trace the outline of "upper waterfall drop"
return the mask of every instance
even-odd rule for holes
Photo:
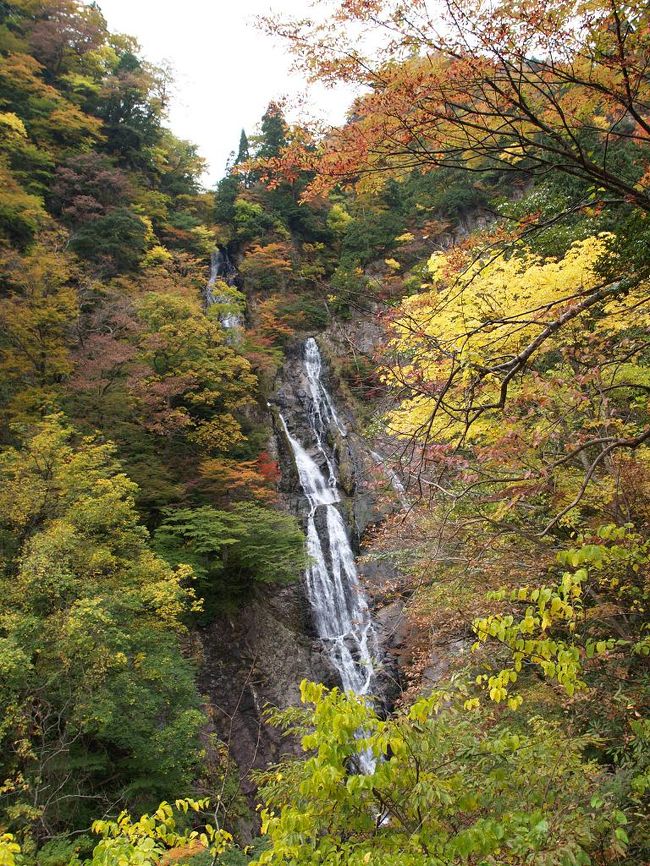
[[[210,275],[204,291],[205,303],[208,309],[216,304],[232,304],[232,299],[223,293],[215,293],[217,282],[221,281],[229,286],[234,285],[237,274],[237,270],[226,250],[219,248],[211,253],[210,270]],[[242,316],[235,312],[223,312],[219,318],[221,323],[226,330],[233,330],[242,326]]]
[[[322,379],[322,360],[316,341],[310,337],[303,346],[303,366],[309,389],[309,403],[304,420],[313,440],[312,453],[290,432],[285,415],[279,415],[293,455],[301,487],[309,505],[307,520],[307,550],[310,560],[306,573],[307,596],[312,610],[315,629],[340,677],[343,688],[361,695],[368,694],[373,686],[378,645],[367,601],[360,583],[346,525],[338,506],[341,501],[336,462],[327,442],[328,430],[334,428],[343,436],[347,434]],[[373,770],[371,756],[361,756],[362,769],[366,772]],[[318,464],[326,466],[327,478]]]

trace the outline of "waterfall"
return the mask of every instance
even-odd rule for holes
[[[335,426],[342,435],[347,435],[322,380],[322,361],[316,342],[311,337],[304,346],[304,368],[309,387],[310,403],[306,421],[315,443],[316,460],[289,430],[285,417],[280,413],[280,419],[293,454],[301,487],[309,505],[307,520],[307,550],[310,561],[306,573],[306,587],[316,632],[340,677],[343,688],[361,695],[368,694],[372,686],[375,671],[373,662],[377,654],[377,643],[368,605],[360,584],[345,522],[337,506],[341,500],[335,463],[326,441],[328,427]],[[374,763],[371,755],[359,755],[361,772],[372,772]],[[317,460],[326,466],[327,478],[318,464]]]
[[[206,307],[209,308],[215,304],[229,305],[233,303],[233,299],[223,293],[215,293],[215,288],[219,280],[229,286],[234,285],[237,271],[226,250],[218,248],[211,254],[210,275],[204,291]],[[240,327],[242,323],[241,316],[235,312],[225,312],[218,318],[225,329],[230,330]]]

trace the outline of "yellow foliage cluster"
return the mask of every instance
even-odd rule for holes
[[[395,325],[391,348],[398,362],[383,371],[384,381],[394,385],[411,384],[413,394],[388,416],[391,427],[400,435],[411,436],[427,424],[441,392],[455,374],[448,396],[459,406],[478,393],[476,383],[479,378],[482,403],[497,399],[501,378],[494,370],[510,362],[564,314],[604,283],[597,267],[608,253],[613,236],[607,232],[573,243],[563,259],[545,258],[526,252],[508,256],[502,252],[489,259],[475,261],[458,274],[450,276],[452,265],[448,256],[441,252],[434,253],[427,264],[431,282],[425,285],[426,292],[403,300]],[[630,326],[630,314],[634,311],[634,326],[644,324],[637,309],[640,295],[647,287],[642,286],[622,297],[615,297],[599,307],[597,314],[582,314],[561,327],[544,342],[542,351],[549,352],[583,338],[587,328],[595,344]],[[464,419],[460,407],[456,418],[442,414],[434,423],[429,435],[451,438],[463,428]],[[489,422],[484,417],[471,433],[476,438]]]

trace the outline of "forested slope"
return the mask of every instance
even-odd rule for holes
[[[274,508],[276,468],[264,449],[268,434],[258,412],[259,375],[274,357],[265,343],[235,344],[227,336],[216,309],[206,314],[203,293],[216,240],[213,198],[198,183],[204,167],[193,145],[178,139],[163,125],[170,83],[165,72],[142,61],[132,38],[110,34],[97,7],[73,2],[17,2],[0,6],[1,241],[0,354],[0,525],[3,606],[0,636],[2,723],[2,828],[17,834],[27,856],[48,842],[62,864],[71,856],[79,833],[88,833],[91,820],[130,806],[143,812],[167,798],[214,791],[224,781],[220,747],[208,733],[204,702],[195,683],[199,656],[192,632],[218,609],[236,608],[256,584],[297,579],[304,564],[303,537],[296,521]],[[235,306],[243,303],[240,291],[226,286]],[[59,835],[73,840],[56,848]]]

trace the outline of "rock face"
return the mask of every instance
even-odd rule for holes
[[[321,648],[309,635],[306,605],[301,585],[297,584],[279,589],[268,589],[232,617],[219,617],[202,632],[203,656],[202,689],[209,697],[216,729],[229,748],[238,765],[244,793],[249,794],[255,791],[249,777],[251,770],[261,768],[276,761],[283,755],[297,752],[297,745],[263,722],[262,715],[267,703],[282,709],[300,703],[299,684],[306,677],[332,683],[335,676]]]
[[[259,831],[256,788],[250,773],[277,762],[284,756],[301,753],[297,738],[286,736],[265,721],[264,712],[267,705],[283,709],[300,704],[299,683],[306,678],[334,685],[337,678],[320,646],[308,636],[309,626],[302,584],[279,588],[267,588],[235,615],[219,617],[200,633],[203,654],[199,684],[202,692],[206,697],[213,730],[228,747],[229,754],[236,764],[240,787],[249,804],[250,816],[237,821],[237,834],[242,840],[250,842]]]

